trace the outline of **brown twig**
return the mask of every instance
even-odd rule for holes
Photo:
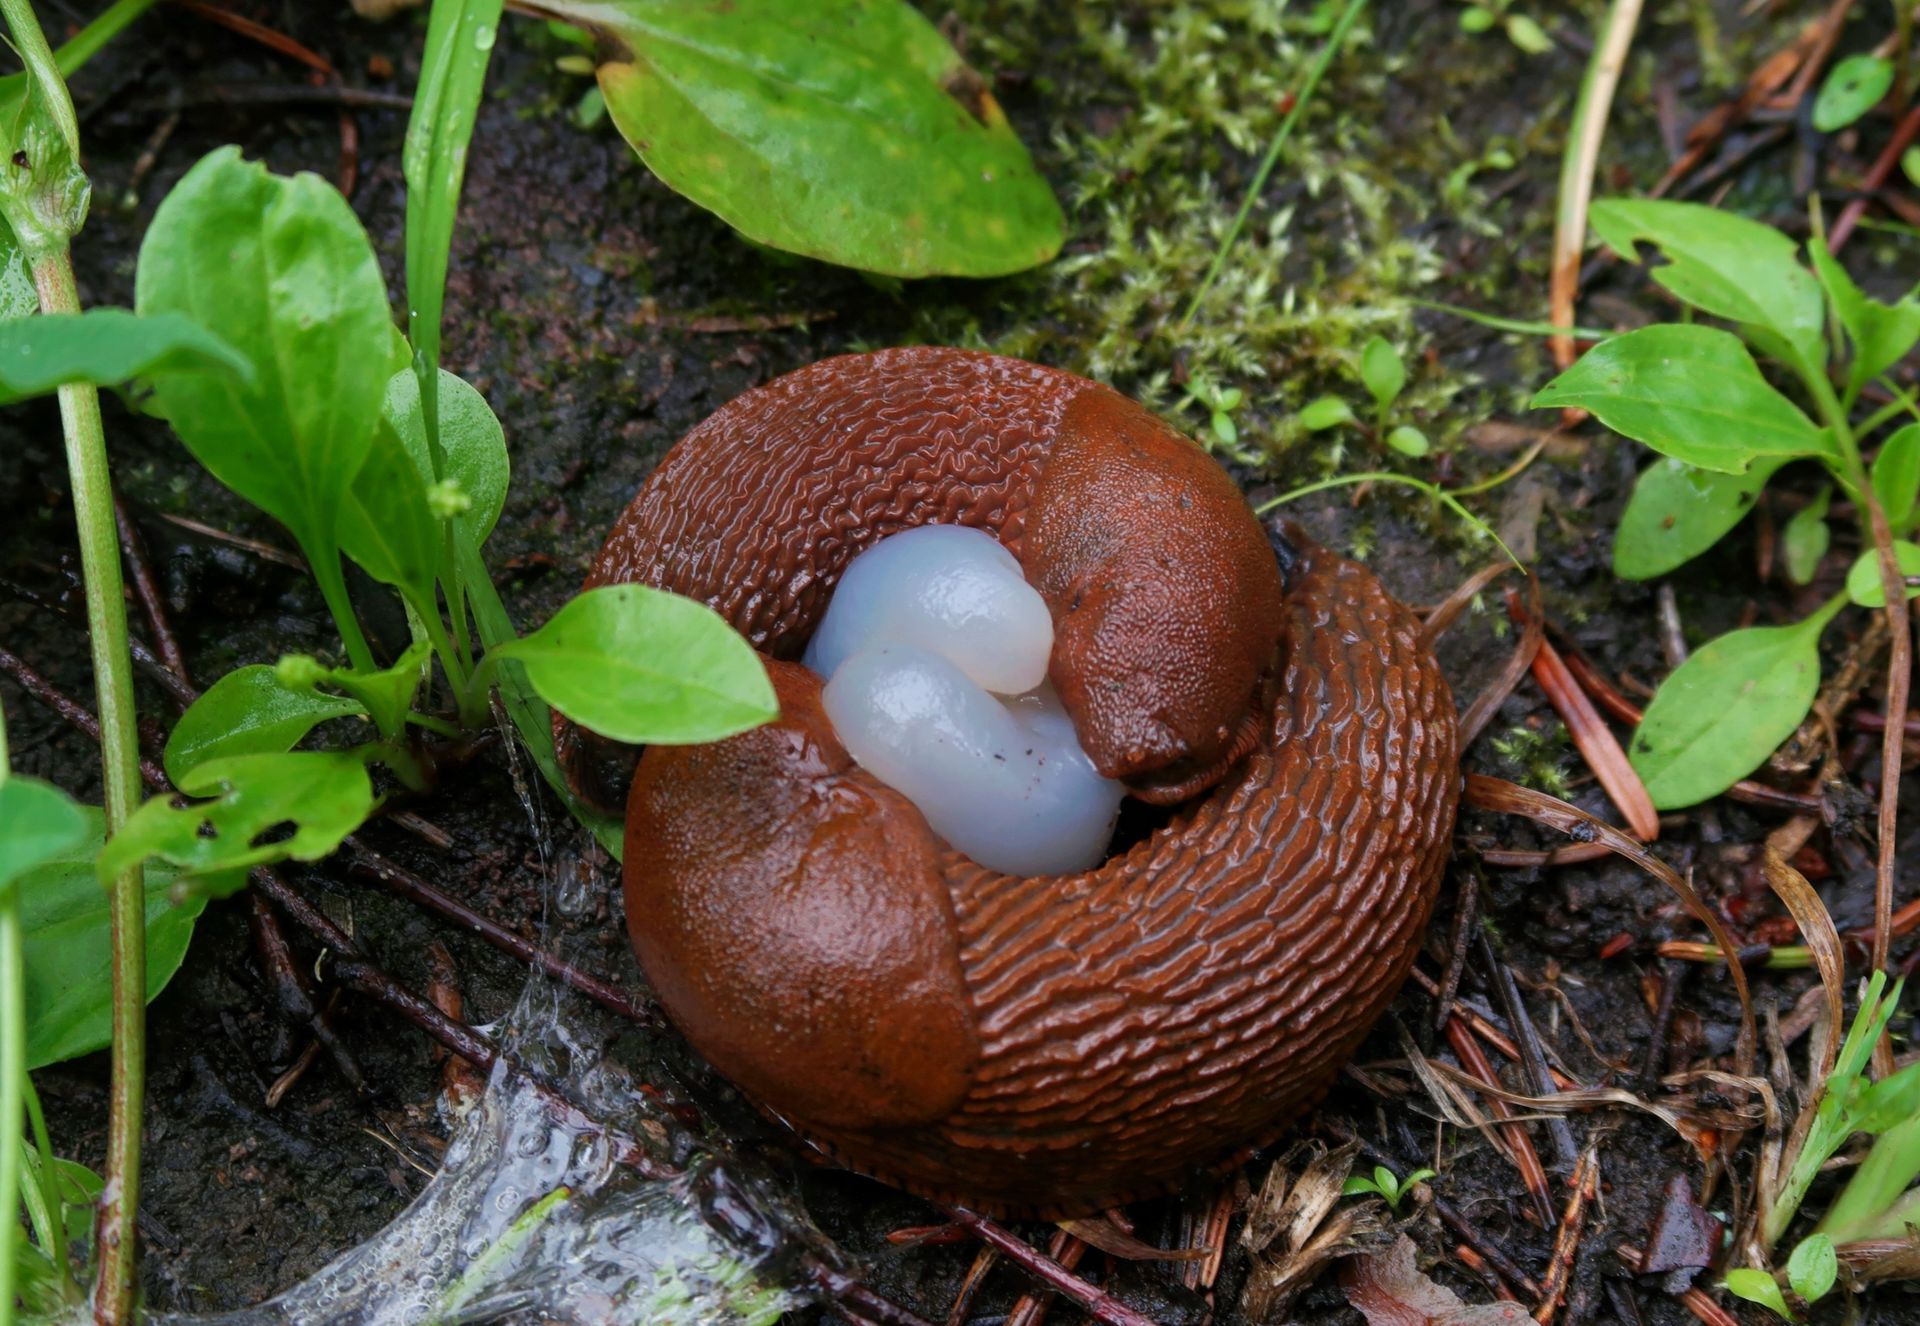
[[[1574,744],[1629,827],[1643,841],[1651,841],[1658,836],[1659,820],[1647,790],[1612,732],[1551,643],[1542,639],[1533,659],[1532,670],[1536,682],[1566,726]],[[1517,595],[1509,593],[1507,600],[1509,615],[1518,625],[1526,622]]]
[[[946,1319],[946,1326],[963,1326],[969,1316],[972,1304],[989,1273],[999,1261],[1000,1254],[991,1244],[981,1244],[956,1293]]]
[[[1485,930],[1476,931],[1480,957],[1509,1020],[1520,1055],[1520,1063],[1532,1093],[1541,1096],[1553,1095],[1558,1091],[1535,1027],[1522,999],[1511,969],[1495,952]],[[1545,1121],[1563,1172],[1572,1169],[1580,1160],[1580,1152],[1566,1118],[1555,1114]]]
[[[1597,1149],[1592,1143],[1579,1158],[1571,1183],[1572,1187],[1556,1233],[1545,1279],[1533,1316],[1542,1326],[1551,1321],[1564,1297],[1573,1269],[1588,1206],[1597,1196]]]
[[[1036,1291],[1031,1290],[1022,1294],[1007,1314],[1004,1326],[1040,1326],[1055,1296],[1052,1290]],[[1047,1254],[1065,1270],[1076,1271],[1089,1245],[1063,1229],[1056,1229],[1051,1236]]]
[[[324,1048],[349,1085],[360,1095],[371,1095],[371,1087],[354,1057],[334,1031],[327,1012],[316,1007],[276,914],[257,894],[249,895],[249,923],[262,968],[266,972],[283,1016],[296,1025],[306,1026],[313,1036],[315,1045]]]
[[[1470,869],[1457,875],[1461,882],[1457,893],[1456,914],[1449,946],[1449,956],[1436,999],[1434,1030],[1443,1030],[1452,1013],[1467,959],[1469,937],[1475,926],[1478,911],[1479,873]]]
[[[953,1219],[965,1226],[978,1238],[999,1250],[1007,1259],[1041,1282],[1077,1303],[1090,1315],[1107,1326],[1153,1326],[1151,1319],[1119,1302],[1106,1292],[1082,1279],[995,1222],[965,1207],[948,1206],[943,1208]]]
[[[1716,1303],[1700,1288],[1693,1286],[1679,1296],[1682,1304],[1706,1326],[1741,1326],[1739,1321]],[[1644,1257],[1641,1250],[1622,1244],[1615,1247],[1615,1253],[1629,1270],[1638,1273]]]
[[[1920,104],[1916,104],[1903,117],[1890,140],[1868,170],[1861,183],[1861,196],[1854,198],[1843,209],[1830,234],[1830,251],[1837,254],[1863,217],[1872,195],[1886,183],[1907,147],[1920,135]]]
[[[1528,575],[1529,611],[1519,640],[1498,674],[1460,717],[1459,744],[1462,751],[1472,745],[1498,708],[1513,691],[1531,666],[1544,637],[1544,614],[1541,610],[1540,590],[1537,577]]]
[[[1509,1157],[1534,1203],[1541,1228],[1551,1228],[1554,1222],[1549,1183],[1525,1124],[1516,1120],[1512,1108],[1496,1095],[1482,1094],[1489,1112],[1500,1124],[1500,1131],[1506,1142]],[[1462,1019],[1449,1019],[1444,1032],[1462,1066],[1471,1076],[1491,1086],[1500,1086],[1498,1076],[1468,1025]]]
[[[123,557],[127,567],[129,581],[152,636],[155,652],[168,669],[190,684],[191,676],[184,654],[167,618],[164,601],[154,575],[143,541],[124,500],[116,491],[114,498],[114,510]]]
[[[1448,999],[1442,1001],[1452,1015],[1467,1021],[1478,1037],[1490,1044],[1508,1060],[1516,1063],[1520,1061],[1520,1049],[1507,1034],[1490,1019],[1467,1004]],[[1582,1084],[1549,1063],[1549,1071],[1556,1091],[1581,1090]],[[1416,965],[1410,972],[1410,977],[1431,995],[1439,999],[1441,986]]]

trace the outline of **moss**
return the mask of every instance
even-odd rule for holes
[[[1079,370],[1143,399],[1204,438],[1207,412],[1181,389],[1196,376],[1245,392],[1233,455],[1291,484],[1354,469],[1394,468],[1429,479],[1464,429],[1494,405],[1520,405],[1524,387],[1488,399],[1476,373],[1428,352],[1437,316],[1419,313],[1415,300],[1483,297],[1512,312],[1513,290],[1543,287],[1544,232],[1530,248],[1510,242],[1516,222],[1492,191],[1512,184],[1516,167],[1552,178],[1559,131],[1536,121],[1498,130],[1449,122],[1437,108],[1474,95],[1443,80],[1492,93],[1525,57],[1500,41],[1462,36],[1450,10],[1427,14],[1422,30],[1462,49],[1439,54],[1401,30],[1378,42],[1369,24],[1405,22],[1382,12],[1364,17],[1304,114],[1241,237],[1190,324],[1182,322],[1190,297],[1219,251],[1259,159],[1321,46],[1324,16],[1279,0],[1226,0],[1141,7],[1119,18],[1037,0],[959,0],[956,25],[970,61],[989,74],[1070,211],[1070,238],[1060,258],[1039,271],[985,288],[957,287],[957,299],[916,300],[907,315],[912,339],[972,345]],[[1363,419],[1373,414],[1357,372],[1360,347],[1379,334],[1403,352],[1411,377],[1392,420],[1418,425],[1435,445],[1431,456],[1410,464],[1349,427],[1309,435],[1295,418],[1303,403],[1327,392],[1345,397]],[[1464,270],[1453,260],[1464,235],[1478,239],[1485,261]],[[1045,64],[1063,72],[1029,84],[1023,72]],[[1064,67],[1047,52],[1074,50]]]
[[[1572,792],[1567,771],[1574,757],[1568,732],[1562,723],[1552,722],[1538,726],[1516,725],[1500,736],[1491,739],[1489,744],[1514,780],[1522,784],[1564,799],[1570,798]]]

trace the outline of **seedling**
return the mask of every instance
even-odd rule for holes
[[[1240,433],[1232,415],[1244,403],[1244,392],[1238,387],[1221,388],[1205,375],[1196,374],[1186,383],[1184,404],[1196,404],[1209,414],[1204,436],[1207,442],[1237,456]]]
[[[1503,31],[1513,45],[1528,55],[1542,55],[1554,48],[1555,43],[1536,20],[1514,10],[1509,0],[1474,0],[1461,13],[1459,23],[1462,31],[1471,34],[1482,34],[1498,28]]]
[[[1404,1199],[1415,1186],[1437,1177],[1435,1170],[1424,1168],[1415,1170],[1403,1179],[1397,1178],[1390,1169],[1384,1166],[1376,1166],[1371,1176],[1354,1175],[1348,1178],[1342,1188],[1342,1196],[1369,1194],[1378,1196],[1397,1214]]]
[[[1815,236],[1802,265],[1794,240],[1760,223],[1694,204],[1609,199],[1594,205],[1590,218],[1604,245],[1630,261],[1643,240],[1667,255],[1652,279],[1692,308],[1730,325],[1656,324],[1601,342],[1533,398],[1535,407],[1578,407],[1663,455],[1642,474],[1621,521],[1613,550],[1615,573],[1633,580],[1664,574],[1714,545],[1751,509],[1769,478],[1792,461],[1817,463],[1861,515],[1863,552],[1840,591],[1798,624],[1736,630],[1702,646],[1660,686],[1632,742],[1629,756],[1657,807],[1672,810],[1715,796],[1762,764],[1808,713],[1819,684],[1818,639],[1828,623],[1849,605],[1878,606],[1882,593],[1865,494],[1874,492],[1896,537],[1914,530],[1920,481],[1920,424],[1897,425],[1915,408],[1912,394],[1891,389],[1892,405],[1863,411],[1861,393],[1920,341],[1920,301],[1912,294],[1891,304],[1866,296]],[[1824,534],[1825,493],[1790,524],[1788,574],[1811,579],[1830,536]],[[1817,421],[1763,375],[1756,353],[1797,384]],[[1920,548],[1901,537],[1894,550],[1904,575],[1920,571]],[[1870,473],[1861,447],[1883,433]],[[1829,318],[1845,335],[1829,343]]]
[[[1359,375],[1374,404],[1370,432],[1402,455],[1417,458],[1428,454],[1431,445],[1423,431],[1407,421],[1390,426],[1393,407],[1407,384],[1408,373],[1401,355],[1385,338],[1375,335],[1362,348],[1358,365]],[[1347,403],[1337,396],[1323,396],[1309,403],[1300,413],[1300,423],[1310,431],[1321,431],[1348,424],[1365,428]]]
[[[1838,1260],[1833,1241],[1825,1235],[1816,1233],[1798,1244],[1789,1258],[1785,1271],[1787,1285],[1803,1305],[1811,1306],[1825,1296],[1837,1281]],[[1796,1321],[1799,1317],[1789,1304],[1775,1275],[1753,1268],[1739,1268],[1727,1272],[1723,1286],[1740,1298],[1765,1306],[1785,1320]]]

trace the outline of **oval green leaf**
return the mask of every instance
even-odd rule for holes
[[[477,543],[483,543],[493,529],[504,506],[510,480],[510,461],[502,426],[479,391],[452,372],[439,371],[438,423],[448,478],[455,480],[472,505],[460,518]],[[432,483],[433,474],[416,375],[410,370],[395,374],[387,384],[383,415],[413,460],[423,483]]]
[[[1783,1319],[1791,1322],[1794,1318],[1777,1283],[1772,1276],[1761,1270],[1743,1267],[1727,1271],[1723,1286],[1739,1298],[1767,1307]]]
[[[1823,486],[1817,496],[1790,519],[1783,532],[1782,543],[1785,571],[1791,583],[1803,585],[1811,581],[1831,542],[1831,530],[1826,521],[1831,495],[1831,486]]]
[[[634,744],[690,744],[716,740],[753,728],[777,716],[777,703],[763,664],[747,642],[710,608],[689,599],[636,584],[591,589],[568,602],[540,631],[496,647],[492,656],[520,661],[535,691],[561,713],[604,737]]]
[[[27,1064],[30,1070],[100,1049],[111,1041],[111,928],[109,896],[96,877],[93,864],[104,834],[104,815],[95,807],[77,807],[79,838],[19,878],[27,1016]],[[176,905],[169,899],[176,875],[164,866],[146,871],[145,894],[147,1000],[155,999],[179,968],[206,897],[192,897]]]
[[[243,355],[196,322],[175,312],[143,317],[125,309],[100,308],[79,314],[38,316],[0,323],[0,405],[48,393],[67,383],[88,383],[105,388],[134,378],[183,373],[206,374],[248,381],[253,367]]]
[[[1743,473],[1727,474],[1701,469],[1663,456],[1642,472],[1618,525],[1613,550],[1614,573],[1626,579],[1649,579],[1669,572],[1713,546],[1748,513],[1773,473],[1786,462],[1786,458],[1759,458]]]
[[[1794,1249],[1788,1260],[1786,1271],[1789,1283],[1797,1294],[1809,1304],[1817,1302],[1832,1289],[1837,1278],[1838,1264],[1836,1251],[1832,1239],[1825,1234],[1815,1233],[1802,1240]]]
[[[1812,124],[1821,133],[1832,133],[1857,121],[1882,100],[1894,84],[1895,72],[1893,63],[1888,59],[1862,54],[1842,59],[1832,67],[1816,98],[1812,113]]]
[[[1871,482],[1889,523],[1897,531],[1903,531],[1912,521],[1920,494],[1920,423],[1913,423],[1899,430],[1883,444],[1873,463],[1871,474]]]
[[[155,402],[189,449],[221,482],[286,525],[323,575],[322,561],[333,554],[339,509],[371,446],[388,378],[394,332],[383,278],[362,224],[334,186],[311,174],[278,177],[225,146],[197,163],[159,206],[140,248],[135,301],[141,315],[177,313],[208,329],[247,356],[253,370],[250,382],[199,375],[171,375],[156,381]]]
[[[611,55],[597,70],[608,111],[620,132],[661,180],[760,244],[895,277],[1003,275],[1054,257],[1064,240],[1063,212],[987,88],[927,19],[902,0],[731,0],[726,4],[689,4],[681,0],[550,0],[543,11],[597,30]]]
[[[1831,455],[1830,437],[1762,377],[1748,349],[1732,333],[1699,325],[1659,324],[1616,337],[1592,349],[1533,397],[1533,408],[1570,407],[1586,409],[1611,428],[1673,458],[1707,469],[1740,474],[1755,457]]]
[[[1355,417],[1351,409],[1343,399],[1331,396],[1323,396],[1309,403],[1300,411],[1299,420],[1302,426],[1311,431],[1320,431],[1354,421]]]
[[[1364,384],[1379,408],[1385,409],[1397,398],[1405,386],[1407,374],[1402,358],[1392,345],[1383,338],[1377,335],[1369,339],[1363,349],[1360,364],[1360,373]]]
[[[365,713],[363,707],[352,700],[285,685],[271,665],[247,665],[225,674],[189,707],[169,735],[162,758],[168,775],[177,784],[184,784],[201,764],[228,756],[287,752],[319,724],[334,718]]]
[[[1794,730],[1810,709],[1819,684],[1818,638],[1834,609],[1830,607],[1793,626],[1740,629],[1713,640],[1693,654],[1660,685],[1632,739],[1628,755],[1656,807],[1665,811],[1693,805],[1719,794],[1760,766]]]
[[[1877,551],[1870,548],[1860,554],[1849,569],[1846,584],[1848,597],[1858,606],[1881,609],[1885,604],[1885,595],[1880,573]],[[1910,582],[1920,575],[1920,547],[1910,541],[1895,539],[1893,546],[1896,565],[1902,577]],[[1920,586],[1909,583],[1906,589],[1906,598],[1911,599],[1920,594]]]

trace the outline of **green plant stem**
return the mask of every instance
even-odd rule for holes
[[[20,1182],[24,1164],[24,1086],[27,1073],[24,962],[17,887],[0,892],[0,1318],[9,1319],[16,1295],[19,1260],[16,1246],[22,1234],[19,1213]],[[4,756],[0,753],[0,776],[4,776]]]
[[[1815,1229],[1828,1235],[1838,1243],[1882,1237],[1899,1237],[1904,1231],[1900,1223],[1889,1223],[1888,1216],[1906,1189],[1920,1173],[1920,1117],[1899,1124],[1876,1137],[1869,1152]]]
[[[97,389],[89,385],[67,385],[59,393],[85,589],[98,718],[102,735],[102,774],[107,832],[116,832],[140,803],[142,790],[127,619],[116,524]],[[112,1054],[106,1174],[109,1194],[102,1202],[97,1223],[98,1266],[95,1293],[96,1319],[103,1323],[130,1323],[134,1312],[137,1207],[144,1079],[145,935],[143,870],[134,865],[111,881]],[[68,315],[81,309],[68,251],[33,258],[33,274],[43,313]],[[5,0],[9,9],[25,0]]]
[[[1863,540],[1876,549],[1889,635],[1890,658],[1885,704],[1889,725],[1882,742],[1881,792],[1878,809],[1874,930],[1870,964],[1874,971],[1886,970],[1890,945],[1899,787],[1903,749],[1902,736],[1911,683],[1911,637],[1908,602],[1903,579],[1894,556],[1890,525],[1872,485],[1845,408],[1822,369],[1801,365],[1799,372],[1834,437],[1860,510]],[[1876,1046],[1876,1064],[1882,1073],[1891,1070],[1891,1046]]]
[[[62,77],[69,77],[80,69],[110,41],[155,4],[158,0],[117,0],[110,7],[54,52],[55,63]]]
[[[1448,491],[1423,480],[1391,472],[1368,472],[1353,475],[1339,476],[1303,485],[1266,501],[1254,510],[1260,516],[1275,508],[1311,494],[1336,488],[1372,482],[1395,484],[1415,488],[1445,505],[1464,521],[1490,538],[1514,564],[1516,568],[1525,571],[1525,566],[1493,529],[1467,509]]]
[[[323,598],[340,633],[352,668],[363,673],[377,671],[377,665],[355,614],[347,589],[337,547],[309,548],[303,544],[302,548]]]
[[[1349,0],[1336,21],[1273,138],[1214,258],[1176,327],[1176,331],[1184,331],[1191,323],[1206,295],[1220,274],[1288,139],[1365,5],[1367,0]]]
[[[22,1079],[24,1100],[40,1162],[40,1173],[47,1174],[55,1171],[55,1159],[50,1134],[39,1098],[29,1075]],[[64,1222],[57,1209],[42,1233],[42,1248],[60,1271],[59,1282],[66,1297],[72,1301],[75,1289],[69,1270],[68,1247]]]
[[[1855,438],[1867,437],[1903,413],[1914,409],[1916,399],[1920,399],[1920,393],[1910,390],[1896,394],[1895,398],[1854,427]]]

